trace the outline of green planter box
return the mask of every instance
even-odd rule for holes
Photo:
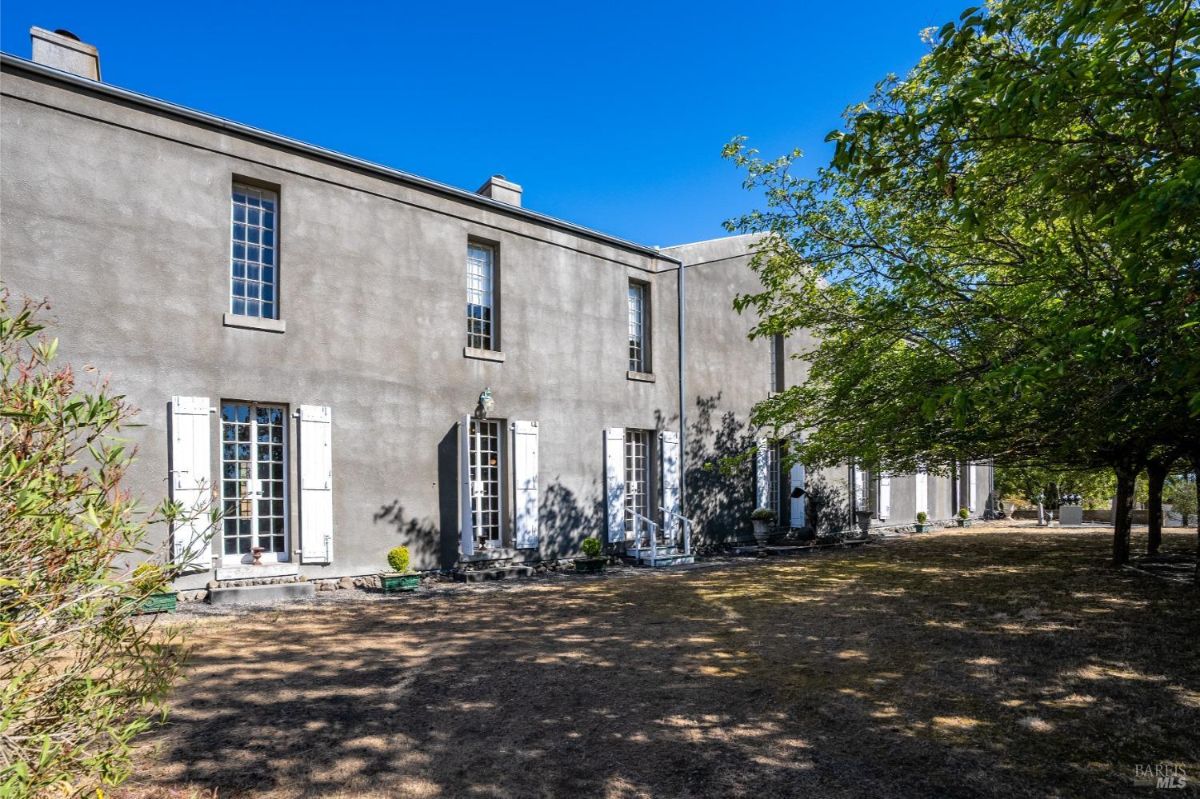
[[[922,533],[926,532],[933,526],[929,524],[915,523],[914,528],[916,533]]]
[[[166,612],[168,613],[176,611],[177,605],[177,592],[162,592],[148,595],[141,603],[139,607],[139,613],[146,614]]]
[[[607,564],[606,558],[579,558],[574,561],[575,571],[581,573],[598,573],[604,571]]]
[[[958,526],[963,527],[968,527],[972,526],[972,519],[958,519]]]
[[[381,586],[384,593],[408,592],[417,590],[420,584],[420,576],[416,574],[386,574],[380,576]]]

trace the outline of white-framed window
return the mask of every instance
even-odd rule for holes
[[[628,288],[628,309],[629,371],[644,373],[650,371],[647,342],[647,327],[648,285],[635,281],[630,281]]]
[[[767,507],[776,513],[776,519],[781,521],[784,517],[781,501],[780,490],[782,454],[782,443],[776,442],[768,445],[767,454],[767,475],[768,483],[766,495],[767,499]]]
[[[871,486],[870,477],[868,471],[856,466],[852,466],[851,469],[853,481],[854,503],[854,511],[870,511],[871,507],[870,484]]]
[[[502,546],[503,540],[502,518],[504,513],[502,498],[503,452],[502,441],[503,421],[491,419],[472,419],[470,425],[470,472],[472,483],[472,499],[473,527],[477,541],[486,542],[489,547],[496,548]]]
[[[277,235],[278,197],[276,193],[266,189],[235,183],[232,188],[231,217],[231,285],[230,312],[236,315],[273,319],[278,319],[278,244]]]
[[[474,349],[498,350],[498,343],[495,327],[495,246],[476,242],[469,242],[467,256],[467,346]]]
[[[251,554],[254,547],[262,547],[271,560],[287,559],[287,505],[288,483],[286,410],[283,406],[224,400],[221,405],[221,454],[223,519],[221,552],[224,557],[236,559]]]
[[[634,531],[633,513],[637,513],[647,518],[652,518],[650,511],[650,432],[645,430],[625,429],[625,491],[626,529],[630,532]]]

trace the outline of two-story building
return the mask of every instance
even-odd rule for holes
[[[408,545],[417,568],[448,568],[501,551],[523,563],[578,553],[582,539],[595,534],[617,550],[647,542],[650,523],[680,547],[685,526],[693,545],[743,536],[755,504],[777,507],[782,527],[844,526],[851,508],[870,509],[879,524],[908,524],[920,509],[945,520],[962,504],[981,512],[992,481],[986,464],[963,466],[961,480],[921,475],[872,477],[849,469],[781,471],[782,450],[770,445],[737,476],[709,467],[720,458],[751,450],[759,439],[747,421],[754,402],[804,377],[793,355],[811,341],[748,339],[753,320],[733,312],[732,298],[754,286],[751,237],[736,237],[660,249],[623,240],[522,207],[522,187],[497,175],[473,193],[102,83],[97,51],[67,33],[33,29],[33,61],[4,54],[0,61],[0,278],[15,297],[48,298],[62,359],[93,366],[141,411],[130,435],[140,451],[129,485],[150,503],[168,494],[188,507],[217,506],[222,516],[212,536],[198,520],[169,533],[174,554],[191,565],[179,587],[259,573],[336,577],[378,572],[390,546]],[[819,485],[823,508],[810,506]]]

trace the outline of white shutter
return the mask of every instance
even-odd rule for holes
[[[332,431],[331,410],[328,406],[300,405],[299,410],[300,539],[301,563],[332,563],[333,510],[332,484]]]
[[[766,438],[760,438],[758,444],[755,459],[755,508],[762,508],[768,507],[770,474],[769,461],[769,446]]]
[[[174,563],[184,571],[202,571],[211,569],[210,518],[212,490],[211,477],[210,405],[208,397],[173,396],[171,403],[170,491],[172,500],[180,504],[186,519],[174,525],[172,532],[172,550]]]
[[[473,502],[474,484],[471,467],[471,416],[465,416],[460,419],[459,432],[460,455],[459,461],[460,528],[461,532],[460,547],[462,556],[470,556],[474,554],[474,513]]]
[[[514,484],[515,492],[515,540],[517,549],[538,549],[539,543],[538,422],[516,421],[512,423]]]
[[[973,514],[976,510],[977,494],[977,465],[973,463],[969,465],[969,485],[968,508]]]
[[[625,497],[624,450],[624,428],[609,428],[604,431],[605,454],[605,475],[608,540],[610,543],[625,540]]]
[[[790,527],[795,528],[805,527],[806,522],[806,495],[792,496],[790,500]],[[806,476],[804,464],[796,463],[791,466],[789,482],[792,494],[796,488],[805,489]]]
[[[890,515],[890,475],[884,473],[879,477],[878,514],[878,518],[885,521]]]
[[[928,474],[923,470],[918,470],[914,478],[915,488],[915,511],[919,513],[923,512],[928,514]]]
[[[680,522],[678,518],[669,514],[682,514],[680,487],[680,448],[679,433],[672,431],[664,431],[660,433],[661,447],[661,471],[663,506],[668,513],[664,515],[665,534],[674,540],[679,531]]]

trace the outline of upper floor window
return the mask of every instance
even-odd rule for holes
[[[769,369],[769,380],[770,392],[780,392],[784,390],[783,337],[779,334],[773,334],[770,338]]]
[[[495,248],[489,245],[471,242],[468,246],[467,269],[467,347],[475,349],[498,350],[498,342],[495,331],[494,287],[495,265]]]
[[[234,183],[232,193],[231,312],[236,315],[274,319],[278,318],[277,232],[277,215],[278,195],[273,191]]]
[[[647,341],[647,323],[648,288],[646,284],[630,280],[628,288],[628,312],[629,370],[633,372],[645,373],[650,371]]]

